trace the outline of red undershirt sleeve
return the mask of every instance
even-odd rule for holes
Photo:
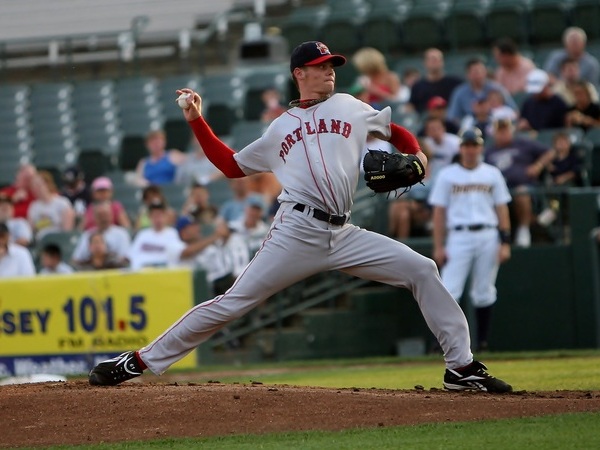
[[[210,161],[229,178],[240,178],[246,176],[237,163],[234,158],[235,151],[230,148],[217,137],[206,122],[202,116],[197,119],[188,122],[196,138]]]
[[[392,145],[402,153],[415,154],[420,151],[420,147],[418,142],[415,136],[405,128],[401,126],[394,123],[390,123],[391,135],[389,141]]]

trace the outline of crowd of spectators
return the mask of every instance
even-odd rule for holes
[[[259,247],[267,232],[278,205],[279,183],[270,173],[229,180],[230,199],[222,204],[212,204],[208,187],[224,176],[208,160],[194,138],[189,149],[168,149],[165,132],[158,130],[149,133],[145,140],[148,154],[124,180],[140,191],[138,210],[127,210],[111,178],[103,176],[86,183],[84,173],[76,166],[66,168],[58,179],[51,173],[27,164],[21,165],[12,185],[0,189],[0,277],[38,274],[57,274],[104,269],[184,266],[205,269],[216,293],[225,290]],[[405,114],[418,114],[421,125],[415,130],[430,161],[424,185],[389,203],[389,236],[401,239],[430,232],[430,207],[427,203],[427,195],[440,169],[453,162],[458,150],[460,132],[474,126],[481,130],[486,144],[484,159],[501,170],[513,192],[514,243],[523,247],[531,244],[530,228],[536,219],[529,188],[545,182],[557,185],[576,185],[581,182],[581,162],[571,149],[572,143],[566,127],[580,128],[584,132],[600,125],[600,108],[598,97],[600,66],[596,57],[586,51],[586,36],[582,29],[570,28],[564,31],[562,47],[550,53],[546,62],[540,67],[524,55],[510,38],[503,38],[491,45],[489,62],[478,56],[465,60],[464,73],[446,73],[443,51],[435,48],[427,49],[423,55],[423,74],[411,67],[400,74],[390,69],[383,54],[374,48],[362,48],[350,58],[360,75],[349,92],[376,108],[390,105]],[[263,97],[264,109],[261,120],[266,125],[286,110],[279,91],[266,88]],[[50,238],[57,233],[76,233],[77,241],[72,254],[63,254],[61,246]],[[163,189],[173,185],[180,186],[185,199],[181,208],[170,205]],[[550,145],[536,140],[537,134],[548,129],[557,131]],[[388,143],[372,138],[365,148],[381,148],[392,151]]]
[[[577,133],[565,133],[564,129],[577,129],[580,135],[600,125],[600,108],[598,97],[600,66],[597,58],[586,50],[586,34],[581,28],[572,27],[564,30],[562,47],[550,52],[539,68],[533,60],[524,55],[511,38],[500,38],[490,46],[490,58],[481,55],[465,58],[463,74],[446,73],[443,51],[435,48],[427,49],[423,55],[424,74],[409,88],[408,100],[392,99],[391,93],[406,84],[392,76],[384,77],[387,66],[371,49],[360,49],[352,59],[363,78],[374,72],[367,69],[366,55],[377,61],[378,76],[362,82],[368,94],[354,88],[350,93],[378,108],[389,104],[402,114],[417,112],[422,126],[416,129],[422,148],[430,160],[424,184],[416,186],[399,198],[391,198],[388,210],[388,235],[400,239],[431,234],[431,208],[426,199],[438,170],[454,161],[458,151],[460,133],[475,126],[480,129],[485,142],[484,160],[500,169],[513,193],[513,200],[510,206],[514,232],[513,243],[527,248],[532,243],[531,228],[539,223],[532,193],[539,186],[581,185],[583,162],[578,152],[573,150]],[[551,142],[538,138],[549,131],[555,135]],[[386,86],[382,80],[390,80]]]

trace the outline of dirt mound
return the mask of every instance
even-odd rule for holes
[[[452,393],[440,390],[331,389],[253,384],[188,383],[176,384],[129,383],[111,388],[89,386],[86,381],[6,386],[0,387],[0,446],[33,446],[59,444],[72,444],[144,440],[171,437],[201,437],[242,433],[265,433],[302,430],[338,430],[356,427],[392,426],[410,424],[532,416],[569,412],[600,411],[600,391],[519,392],[507,395],[494,395],[482,393]]]

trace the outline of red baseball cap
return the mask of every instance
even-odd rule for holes
[[[433,96],[427,103],[427,109],[429,110],[439,108],[444,108],[448,105],[447,104],[446,100],[440,96]]]
[[[346,59],[344,56],[332,54],[326,45],[318,41],[308,41],[299,45],[293,50],[290,61],[290,71],[293,72],[295,68],[300,67],[320,64],[330,59],[334,66],[340,66],[346,63]]]

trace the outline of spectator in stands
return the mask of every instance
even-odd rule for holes
[[[516,43],[510,38],[500,38],[493,45],[492,50],[494,58],[498,66],[494,75],[495,80],[507,90],[511,95],[525,91],[526,79],[528,73],[535,69],[535,64],[529,59],[520,54]]]
[[[142,204],[139,209],[135,224],[135,230],[138,231],[142,229],[150,227],[151,223],[149,211],[149,204],[158,202],[167,205],[166,210],[167,224],[170,226],[174,225],[177,217],[176,211],[172,208],[168,206],[168,203],[160,187],[154,185],[150,185],[143,189],[142,194]]]
[[[576,27],[568,27],[563,34],[563,44],[564,48],[556,50],[550,53],[544,64],[544,70],[556,79],[560,76],[560,68],[561,64],[565,59],[570,58],[578,61],[580,69],[581,78],[599,87],[600,79],[600,64],[597,58],[586,51],[587,35],[583,29]]]
[[[14,218],[14,207],[11,198],[6,193],[0,192],[0,222],[6,224],[10,232],[11,243],[18,244],[27,247],[32,243],[33,233],[29,223],[25,218]]]
[[[546,167],[553,185],[560,186],[582,186],[581,173],[581,168],[582,162],[576,152],[572,151],[572,147],[569,133],[562,131],[558,131],[553,137],[553,143],[552,147],[553,157]]]
[[[282,187],[273,173],[260,173],[247,177],[248,189],[249,192],[261,195],[268,210],[272,206],[281,192]]]
[[[114,254],[120,259],[124,259],[129,249],[131,241],[129,232],[126,228],[114,224],[112,204],[108,201],[93,203],[92,208],[96,225],[95,227],[82,233],[74,250],[72,256],[72,261],[73,265],[78,266],[90,260],[91,256],[90,241],[91,235],[97,233],[101,233],[105,241],[108,252]]]
[[[579,62],[576,60],[571,58],[567,58],[561,63],[560,72],[560,78],[554,83],[553,88],[554,92],[562,98],[569,107],[574,106],[575,100],[573,90],[575,83],[582,81],[586,84],[593,103],[598,103],[599,101],[598,93],[596,87],[591,83],[581,79],[579,66]]]
[[[514,136],[514,127],[511,121],[507,119],[499,119],[494,122],[492,139],[485,150],[485,161],[497,167],[502,173],[509,187],[513,192],[513,206],[517,227],[513,227],[515,231],[515,244],[524,247],[529,247],[531,243],[530,227],[533,216],[530,187],[539,184],[541,173],[553,157],[553,153],[549,148],[534,140]]]
[[[458,154],[460,139],[457,135],[447,132],[441,118],[431,117],[426,120],[425,127],[425,136],[423,140],[423,150],[426,154],[429,161],[426,171],[426,176],[422,184],[416,185],[408,192],[399,198],[391,202],[389,208],[389,231],[392,236],[398,239],[404,239],[414,235],[417,230],[424,234],[429,234],[430,230],[431,210],[427,202],[428,195],[440,170],[451,163]]]
[[[407,87],[412,93],[412,88],[421,78],[421,74],[419,70],[415,67],[407,67],[402,71],[401,78],[403,85]],[[409,98],[410,101],[410,95]]]
[[[127,258],[133,270],[138,270],[144,267],[164,267],[168,265],[169,259],[169,249],[180,244],[180,239],[176,229],[168,225],[167,204],[158,199],[156,199],[148,204],[148,212],[151,225],[149,228],[144,228],[137,233],[128,252]]]
[[[260,120],[265,124],[269,124],[278,117],[282,114],[288,110],[281,102],[281,93],[277,89],[273,88],[269,88],[262,92],[261,98],[264,105],[264,108],[261,114]]]
[[[77,263],[76,268],[79,271],[90,271],[112,269],[127,267],[127,262],[124,257],[120,256],[113,252],[109,251],[104,235],[101,231],[97,230],[86,233],[86,238],[88,239],[89,257],[86,259]]]
[[[579,81],[574,84],[572,90],[575,102],[566,115],[566,125],[569,127],[577,127],[587,131],[591,128],[600,126],[600,105],[596,102],[592,102],[591,94],[587,82],[583,81]]]
[[[466,81],[460,85],[454,90],[450,99],[448,114],[449,119],[454,121],[458,124],[465,116],[473,113],[473,103],[479,98],[488,94],[490,90],[497,90],[501,92],[505,99],[505,103],[512,109],[516,111],[517,107],[514,101],[505,88],[495,81],[489,79],[486,66],[481,58],[472,58],[466,62]]]
[[[193,184],[182,209],[182,216],[190,216],[200,224],[213,224],[218,214],[218,207],[210,203],[210,194],[206,186],[199,184]]]
[[[70,201],[66,198],[58,194],[58,190],[51,174],[46,171],[41,171],[34,176],[32,183],[33,193],[36,199],[31,204],[28,211],[28,220],[34,232],[35,238],[39,240],[48,233],[70,231],[74,230],[75,218],[75,213]]]
[[[410,92],[408,88],[402,85],[399,76],[388,68],[384,55],[377,49],[370,47],[366,47],[357,51],[352,58],[352,62],[357,69],[361,76],[359,80],[363,85],[369,94],[368,101],[373,107],[378,108],[385,102],[392,102],[405,103],[409,101]]]
[[[564,127],[567,110],[567,106],[563,100],[553,92],[550,79],[547,73],[540,69],[535,69],[528,74],[527,78],[526,91],[528,95],[521,108],[520,117],[517,128],[522,131],[537,130]]]
[[[264,220],[266,213],[266,206],[262,195],[252,194],[246,198],[243,216],[239,220],[233,221],[228,223],[229,228],[240,234],[245,241],[252,257],[261,246],[269,231],[269,226]]]
[[[24,164],[19,169],[16,175],[14,184],[6,187],[0,191],[9,195],[12,200],[14,208],[14,217],[27,219],[29,206],[35,199],[32,186],[33,180],[37,174],[36,168],[30,164]]]
[[[516,123],[518,116],[514,110],[504,104],[504,97],[502,92],[492,89],[485,95],[481,95],[473,104],[473,113],[464,117],[460,127],[461,132],[468,129],[477,128],[482,132],[482,136],[484,140],[490,135],[493,122],[497,119],[508,119]]]
[[[148,133],[145,141],[149,156],[140,160],[136,169],[136,175],[135,184],[141,187],[145,187],[149,185],[160,185],[173,183],[175,180],[176,170],[177,166],[184,162],[186,155],[179,150],[173,149],[167,151],[166,146],[166,136],[163,130],[155,130]]]
[[[434,97],[441,97],[448,102],[454,89],[463,82],[462,78],[452,74],[447,75],[444,71],[444,55],[439,49],[433,48],[425,50],[424,57],[425,76],[416,81],[411,89],[410,104],[418,113],[425,113],[429,100]]]
[[[48,243],[41,249],[40,260],[41,267],[38,273],[42,275],[63,274],[69,274],[74,272],[73,268],[67,264],[62,259],[62,251],[59,245],[52,243]]]
[[[91,192],[89,187],[85,181],[83,172],[76,166],[72,166],[67,168],[62,174],[63,185],[60,193],[70,201],[74,209],[77,223],[81,222],[88,206],[92,200]]]
[[[0,278],[20,277],[25,276],[31,276],[35,275],[35,268],[32,257],[29,250],[17,244],[11,243],[10,231],[5,223],[0,222]]]
[[[240,178],[233,178],[228,181],[233,194],[233,198],[224,202],[219,209],[220,216],[228,223],[238,220],[243,216],[246,198],[247,198],[250,192],[247,177]]]
[[[427,118],[437,118],[443,121],[447,133],[458,134],[459,128],[455,122],[447,119],[447,101],[440,96],[436,96],[429,99],[427,103]],[[425,136],[425,124],[420,131],[419,129],[418,136],[421,137]]]
[[[92,195],[93,203],[99,203],[108,202],[111,206],[114,224],[129,229],[131,228],[131,222],[127,213],[120,201],[114,199],[114,190],[112,181],[107,177],[102,176],[95,179],[92,183]],[[96,227],[94,211],[92,203],[86,210],[82,224],[83,230],[88,230]]]
[[[219,170],[209,161],[196,138],[192,138],[190,142],[190,147],[194,150],[187,154],[183,163],[178,165],[176,171],[175,182],[180,185],[185,186],[190,186],[195,183],[198,184],[207,185],[216,180],[224,177],[223,173]]]

